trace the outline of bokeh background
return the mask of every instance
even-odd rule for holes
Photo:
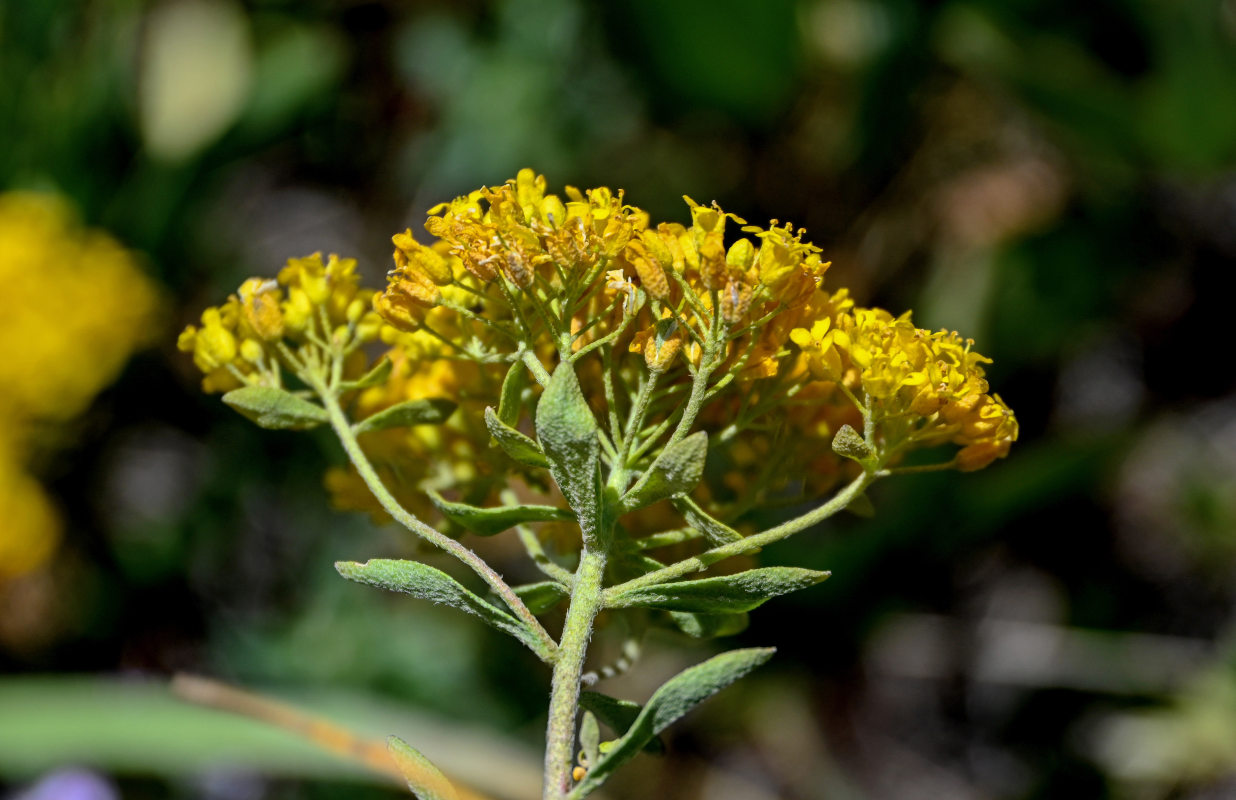
[[[320,474],[340,457],[329,437],[261,432],[197,389],[197,375],[174,347],[175,331],[250,275],[272,274],[285,259],[319,250],[357,256],[373,282],[387,269],[393,231],[419,226],[428,206],[533,165],[555,186],[611,184],[661,219],[686,219],[683,193],[753,219],[802,223],[834,263],[827,282],[931,326],[961,329],[996,359],[989,376],[1022,420],[1022,442],[985,473],[911,476],[876,487],[874,519],[843,519],[764,552],[765,560],[833,570],[830,582],[762,607],[747,632],[724,642],[654,639],[639,669],[607,690],[642,701],[661,678],[723,646],[777,645],[777,659],[669,732],[669,756],[640,760],[609,787],[608,797],[870,800],[913,798],[1236,798],[1236,369],[1232,368],[1230,274],[1236,257],[1236,3],[1231,0],[776,0],[365,2],[358,0],[8,0],[0,4],[0,191],[0,553],[0,795],[9,798],[377,798],[402,796],[389,783],[273,729],[171,698],[165,680],[177,670],[205,674],[319,711],[367,735],[399,734],[497,799],[535,796],[547,674],[513,643],[448,613],[344,583],[332,560],[415,552],[405,535],[328,509]],[[485,554],[518,575],[517,554],[499,544]]]

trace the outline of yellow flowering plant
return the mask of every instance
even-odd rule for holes
[[[38,570],[51,560],[61,536],[61,520],[55,504],[30,469],[40,456],[63,442],[59,427],[81,414],[101,390],[114,380],[132,353],[158,336],[160,293],[141,268],[140,259],[106,232],[82,226],[65,197],[49,193],[13,191],[0,193],[0,359],[0,567],[0,583]]]
[[[543,798],[584,798],[692,707],[767,661],[773,650],[753,647],[720,654],[669,679],[642,705],[593,691],[592,684],[635,660],[642,631],[664,625],[703,638],[744,628],[750,611],[773,597],[818,583],[829,574],[790,566],[767,566],[703,577],[695,574],[810,528],[842,510],[864,511],[872,483],[897,473],[952,468],[976,470],[1005,455],[1018,433],[1014,414],[986,385],[982,357],[958,333],[918,330],[907,315],[857,307],[846,291],[822,287],[829,264],[793,225],[753,226],[716,206],[688,201],[691,224],[659,223],[607,187],[548,194],[544,177],[523,169],[516,178],[430,209],[425,242],[408,230],[393,237],[395,266],[382,290],[360,288],[354,260],[316,255],[292,260],[273,280],[253,279],[182,333],[179,343],[204,374],[203,388],[266,428],[332,427],[351,461],[325,478],[335,504],[391,519],[472,569],[492,596],[484,597],[437,569],[411,559],[338,563],[345,578],[455,607],[520,640],[551,669]],[[467,545],[466,536],[515,535],[545,580],[513,587]],[[419,798],[456,798],[456,788],[416,751],[394,738],[391,750]],[[628,633],[619,666],[584,670],[598,615],[604,609],[609,627]],[[750,528],[757,512],[776,506],[809,506],[809,511],[764,531]],[[919,448],[950,451],[931,463],[904,466],[905,455]],[[556,637],[540,619],[565,604],[565,618]]]

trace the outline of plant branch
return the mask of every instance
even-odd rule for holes
[[[864,472],[824,504],[801,516],[768,530],[722,546],[717,547],[613,587],[604,592],[607,601],[626,591],[667,582],[703,570],[720,561],[733,557],[750,553],[795,534],[818,523],[844,509],[878,477],[879,473]]]
[[[318,391],[329,417],[331,425],[352,462],[370,490],[386,512],[403,526],[466,564],[491,587],[512,611],[534,634],[540,644],[536,654],[546,663],[554,663],[557,656],[557,648],[552,638],[536,618],[497,572],[472,550],[428,525],[402,507],[386,487],[361,448],[351,427],[336,398],[319,383],[314,388]]]

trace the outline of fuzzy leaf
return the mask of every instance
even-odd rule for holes
[[[318,426],[329,420],[326,410],[316,404],[281,389],[262,386],[246,386],[223,394],[222,401],[261,427],[269,429],[307,430]]]
[[[596,717],[591,712],[583,711],[579,734],[579,742],[586,764],[596,764],[599,760],[600,731]]]
[[[427,490],[428,497],[445,517],[469,531],[479,536],[491,536],[509,529],[518,524],[530,522],[573,520],[575,515],[568,510],[542,505],[524,505],[484,508],[446,500],[432,490]]]
[[[386,382],[392,372],[393,364],[389,357],[383,356],[379,362],[361,377],[353,381],[344,381],[340,386],[340,391],[345,392],[369,388]]]
[[[449,418],[457,406],[453,401],[443,398],[423,398],[404,402],[383,410],[364,419],[353,426],[354,433],[361,434],[396,427],[405,427],[424,424],[441,424]]]
[[[343,577],[361,583],[406,594],[433,602],[447,605],[477,617],[488,624],[515,637],[539,653],[542,646],[537,637],[518,620],[506,612],[492,605],[468,590],[453,578],[441,571],[422,563],[408,560],[372,559],[364,563],[352,562],[336,562],[335,567]]]
[[[517,462],[532,466],[548,467],[549,463],[540,447],[536,442],[503,421],[491,407],[486,407],[485,412],[485,421],[490,434],[507,455]]]
[[[570,796],[582,797],[601,785],[617,767],[634,757],[648,741],[687,713],[704,700],[735,682],[767,661],[775,653],[775,648],[751,648],[727,652],[687,669],[670,679],[656,691],[624,735],[589,771]]]
[[[690,492],[702,480],[707,452],[707,433],[699,431],[668,447],[654,465],[650,474],[637,492],[630,492],[622,498],[619,513],[626,513],[664,499]]]
[[[871,449],[861,435],[847,424],[840,427],[835,435],[832,444],[833,451],[839,455],[860,462],[870,458],[872,454]]]
[[[523,392],[529,383],[530,374],[526,367],[520,362],[515,362],[508,370],[502,384],[497,416],[504,424],[513,428],[518,423],[522,402]]]
[[[421,753],[397,737],[392,736],[387,739],[389,753],[417,800],[458,800],[458,793],[443,773]]]
[[[640,587],[623,592],[608,599],[607,606],[612,608],[645,607],[693,613],[726,614],[751,611],[771,598],[813,585],[828,578],[831,573],[791,567],[764,567],[729,575]]]
[[[714,546],[718,546],[736,541],[743,538],[739,532],[712,517],[708,514],[688,496],[684,495],[673,499],[673,506],[682,515],[689,525],[697,530]]]
[[[875,517],[875,507],[866,493],[860,493],[853,498],[846,507],[846,510],[860,517],[867,518]]]
[[[515,593],[535,616],[547,612],[556,606],[570,594],[566,586],[555,581],[544,581],[535,583],[512,587]]]
[[[745,630],[749,624],[749,616],[746,612],[732,613],[699,613],[670,611],[669,615],[675,626],[684,633],[693,638],[704,639],[735,635]]]
[[[571,506],[579,515],[586,538],[599,524],[600,475],[600,453],[599,430],[570,363],[562,362],[555,369],[537,405],[535,422],[537,437],[549,464],[550,473]]]
[[[611,697],[601,693],[589,691],[581,691],[579,700],[580,706],[593,714],[619,737],[624,735],[643,709],[638,703]],[[665,746],[659,736],[653,736],[644,747],[644,751],[656,754],[664,754]]]

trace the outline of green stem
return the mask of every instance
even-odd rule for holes
[[[574,582],[574,576],[570,571],[553,561],[545,550],[537,534],[525,525],[517,525],[516,531],[529,556],[540,571],[550,578],[569,587]]]
[[[644,382],[631,409],[623,436],[622,449],[615,465],[615,471],[616,477],[610,483],[621,487],[625,480],[625,472],[629,464],[629,458],[635,441],[642,426],[653,391],[661,374],[661,370],[650,370],[647,378]]]
[[[631,488],[623,496],[635,495],[652,476],[655,467],[667,449],[681,440],[689,433],[702,407],[708,380],[716,365],[710,364],[704,366],[711,353],[706,352],[700,368],[695,375],[691,393],[675,431],[649,466]]]
[[[548,385],[550,378],[550,374],[531,350],[523,350],[521,357],[522,361],[532,374],[539,384],[543,387]]]
[[[479,556],[464,545],[431,527],[404,509],[385,486],[361,448],[352,429],[335,396],[320,384],[314,387],[319,393],[333,429],[358,472],[385,511],[400,524],[466,564],[491,587],[517,617],[534,633],[539,643],[536,653],[546,663],[554,663],[557,657],[557,648],[551,636],[498,573]]]
[[[713,548],[700,554],[610,588],[604,592],[607,601],[626,591],[667,582],[704,569],[720,561],[736,556],[747,554],[797,533],[818,523],[844,509],[878,477],[879,473],[864,472],[827,502],[806,514],[768,530],[725,545]]]
[[[547,728],[543,791],[543,800],[562,800],[573,787],[572,771],[574,766],[576,721],[583,666],[596,615],[602,606],[602,584],[607,558],[605,551],[592,551],[585,549],[581,556],[554,666]]]

